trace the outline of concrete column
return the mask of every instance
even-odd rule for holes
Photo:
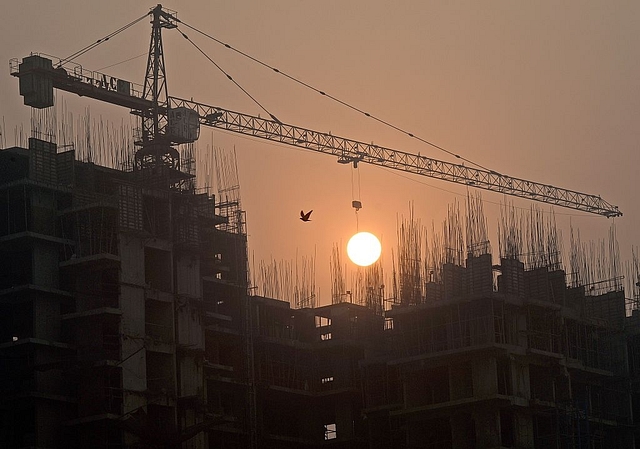
[[[531,399],[529,371],[528,364],[521,363],[517,360],[510,360],[511,366],[512,383],[514,395],[528,400]]]
[[[534,448],[534,437],[533,420],[531,415],[529,412],[522,410],[514,411],[514,417],[515,441],[516,447],[525,449],[526,448]]]
[[[490,449],[491,448],[498,448],[501,446],[500,429],[500,422],[499,409],[491,408],[483,408],[477,410],[472,414],[475,422],[476,438],[477,447]]]
[[[472,365],[473,387],[474,397],[479,399],[493,396],[498,393],[497,384],[497,366],[495,356],[478,359],[474,359]]]
[[[471,444],[475,437],[476,430],[475,426],[475,422],[470,414],[459,414],[457,415],[453,415],[450,420],[451,425],[452,445],[452,449],[469,449],[476,446]]]

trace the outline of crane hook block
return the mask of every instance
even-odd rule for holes
[[[356,209],[356,211],[357,211],[362,208],[362,204],[361,201],[357,200],[353,200],[352,203],[352,207]]]

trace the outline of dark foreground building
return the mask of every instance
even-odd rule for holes
[[[552,265],[528,269],[517,259],[503,259],[495,266],[489,253],[467,259],[463,265],[443,264],[441,280],[428,283],[425,296],[405,303],[402,299],[384,314],[356,304],[342,303],[317,308],[291,309],[287,302],[247,295],[247,252],[242,213],[236,205],[193,190],[187,174],[164,168],[126,172],[77,161],[73,151],[59,152],[54,144],[30,138],[29,147],[0,150],[0,448],[458,448],[633,448],[638,437],[640,350],[640,321],[636,315],[626,317],[624,291],[590,286],[568,287],[565,272]]]

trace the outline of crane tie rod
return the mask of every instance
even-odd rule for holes
[[[91,50],[95,48],[99,45],[107,41],[111,38],[131,27],[150,15],[152,12],[146,14],[115,31],[85,47],[79,50],[67,57],[60,60],[58,65],[61,66],[74,60]]]
[[[208,55],[180,29],[176,27],[177,31],[203,55],[221,72],[232,82],[246,95],[258,106],[266,113],[277,123],[282,124],[282,122],[273,114],[269,111],[254,97],[244,88],[230,75],[218,64]],[[177,22],[179,20],[176,18]]]
[[[477,167],[495,174],[499,174],[498,173],[484,166],[450,151],[445,148],[416,135],[380,118],[369,113],[357,107],[329,94],[270,65],[210,35],[176,18],[177,21],[196,32],[237,53],[285,77],[342,105],[366,116],[408,136],[465,162]]]

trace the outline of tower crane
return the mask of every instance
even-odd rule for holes
[[[54,67],[53,60],[44,55],[36,54],[26,57],[20,62],[15,58],[10,61],[10,73],[19,78],[20,93],[26,105],[38,108],[53,107],[53,87],[128,108],[142,119],[142,137],[137,143],[140,147],[135,154],[135,170],[162,168],[180,171],[179,153],[172,145],[193,142],[198,139],[201,126],[211,127],[335,156],[339,163],[350,164],[366,163],[550,204],[609,217],[622,216],[618,208],[597,196],[513,177],[490,170],[474,168],[333,135],[283,123],[274,116],[269,119],[169,96],[167,91],[166,74],[162,41],[162,28],[177,28],[179,21],[175,12],[164,9],[159,4],[150,11],[152,31],[144,86],[96,72],[87,71],[79,65],[62,60]]]

